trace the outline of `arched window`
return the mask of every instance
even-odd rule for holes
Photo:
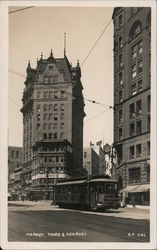
[[[136,21],[131,28],[130,31],[129,35],[130,39],[133,39],[137,37],[142,31],[142,26],[140,22],[141,21]]]

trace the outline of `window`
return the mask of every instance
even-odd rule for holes
[[[133,119],[135,116],[135,106],[133,102],[131,105],[130,103],[130,119]]]
[[[37,114],[37,121],[40,121],[40,114]]]
[[[19,155],[19,152],[17,150],[16,152],[16,156],[18,159]]]
[[[57,139],[57,133],[54,133],[54,139]]]
[[[129,157],[130,159],[134,159],[135,155],[134,148],[134,146],[130,146],[129,151]]]
[[[56,130],[57,128],[57,123],[54,123],[53,125],[53,129]]]
[[[151,165],[147,164],[147,182],[150,182],[150,166]]]
[[[138,122],[137,120],[136,127],[136,131],[137,135],[141,134],[142,132],[142,123],[140,119]]]
[[[119,67],[122,67],[123,66],[122,55],[121,53],[119,56]]]
[[[58,98],[58,91],[54,91],[54,98]]]
[[[51,122],[52,118],[52,114],[49,114],[49,119]]]
[[[49,133],[49,139],[52,139],[52,133]]]
[[[44,104],[44,111],[47,111],[48,107],[47,108],[47,104]]]
[[[40,112],[40,105],[38,103],[37,108],[37,112]]]
[[[136,94],[137,93],[136,90],[136,83],[132,83],[134,84],[131,84],[131,94],[132,96]]]
[[[49,76],[49,82],[50,84],[53,83],[53,77],[51,76]]]
[[[49,123],[49,127],[48,125],[49,130],[52,129],[52,123]]]
[[[60,134],[60,138],[63,139],[64,137],[64,133],[62,131]]]
[[[119,110],[119,122],[121,123],[123,121],[122,110]]]
[[[141,33],[141,28],[140,24],[138,24],[135,29],[134,32],[135,37],[136,36],[140,34],[138,33]]]
[[[122,15],[119,15],[119,29],[122,25]]]
[[[87,152],[84,152],[84,158],[87,158]]]
[[[122,85],[123,84],[122,73],[121,71],[119,74],[119,85]]]
[[[137,144],[139,145],[136,145],[136,157],[141,157],[141,144]]]
[[[48,92],[44,92],[44,99],[47,99],[48,97]]]
[[[142,73],[143,64],[142,60],[138,62],[138,72],[139,74]]]
[[[135,78],[137,74],[136,65],[135,63],[132,67],[131,72],[132,79],[133,78]]]
[[[142,81],[143,80],[139,80],[138,83],[138,92],[141,92],[143,88]]]
[[[62,90],[61,93],[61,98],[64,98],[65,96],[65,91]]]
[[[64,123],[61,123],[60,125],[60,129],[63,130],[64,128]]]
[[[119,48],[122,48],[123,44],[123,40],[121,36],[119,38]]]
[[[48,116],[49,115],[45,114],[43,116],[43,120],[47,120]]]
[[[141,40],[138,44],[138,55],[141,55],[143,51],[142,45],[142,41]]]
[[[58,108],[57,104],[54,104],[54,111],[57,111],[58,109]]]
[[[61,111],[64,111],[65,105],[63,104],[61,104]]]
[[[119,140],[122,140],[123,139],[122,134],[122,128],[119,128]]]
[[[53,92],[51,90],[49,93],[49,99],[52,99],[53,97]]]
[[[136,46],[135,44],[131,49],[131,56],[132,60],[136,59],[137,55],[137,51]]]
[[[40,123],[37,123],[37,130],[40,130]]]
[[[47,133],[44,133],[43,135],[43,139],[47,139]]]
[[[136,102],[136,116],[139,116],[142,112],[142,104],[141,100],[140,100]]]
[[[147,120],[147,130],[150,131],[150,115],[148,115]]]
[[[134,169],[129,169],[129,183],[140,183],[140,178],[141,180],[140,175],[140,168],[132,168]]]
[[[150,141],[148,141],[147,144],[147,155],[150,156]]]
[[[47,128],[47,124],[45,122],[43,125],[43,129],[46,130]]]
[[[151,101],[150,96],[151,95],[147,96],[147,112],[150,112],[150,108],[152,107],[150,107]]]
[[[60,119],[63,120],[64,118],[64,113],[61,113],[60,115]]]
[[[44,78],[44,84],[48,84],[48,77],[46,75]]]
[[[59,156],[56,156],[56,162],[59,162]]]
[[[37,93],[37,99],[40,99],[40,94],[42,93],[38,92]]]
[[[123,100],[122,95],[122,91],[119,91],[119,102],[122,102]]]
[[[54,120],[57,121],[58,119],[58,115],[56,114],[54,114]]]
[[[130,136],[134,136],[135,134],[135,125],[136,124],[132,123],[130,125]]]
[[[53,82],[56,83],[58,80],[58,76],[54,76],[53,78]]]
[[[53,110],[52,109],[52,104],[49,104],[49,111]]]
[[[47,162],[47,156],[44,156],[44,162]]]

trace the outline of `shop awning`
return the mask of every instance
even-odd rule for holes
[[[150,190],[150,184],[142,184],[140,185],[130,185],[121,190],[121,192],[131,193],[142,192],[146,192]]]
[[[140,185],[130,185],[128,186],[126,186],[123,190],[122,188],[121,192],[126,192],[127,193],[132,192]]]
[[[143,185],[139,185],[136,189],[132,191],[133,193],[138,192],[146,192],[150,190],[150,184],[141,184]]]

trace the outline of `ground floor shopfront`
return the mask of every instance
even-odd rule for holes
[[[148,206],[150,205],[150,184],[142,184],[140,185],[129,185],[123,189],[121,191],[121,196],[124,203],[127,204],[139,205]]]

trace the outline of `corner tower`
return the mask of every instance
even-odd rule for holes
[[[22,100],[23,104],[21,111],[23,114],[23,124],[24,128],[23,139],[23,162],[24,188],[27,192],[28,196],[34,195],[34,193],[39,193],[43,196],[45,191],[51,191],[56,180],[60,178],[69,178],[76,175],[81,175],[83,167],[82,161],[83,149],[83,120],[85,115],[84,110],[84,103],[82,93],[81,70],[78,62],[75,68],[69,62],[65,53],[63,58],[55,59],[51,50],[50,56],[46,59],[43,59],[43,55],[41,53],[41,59],[37,61],[37,65],[35,69],[31,68],[30,61],[26,70],[27,74],[23,96]]]

